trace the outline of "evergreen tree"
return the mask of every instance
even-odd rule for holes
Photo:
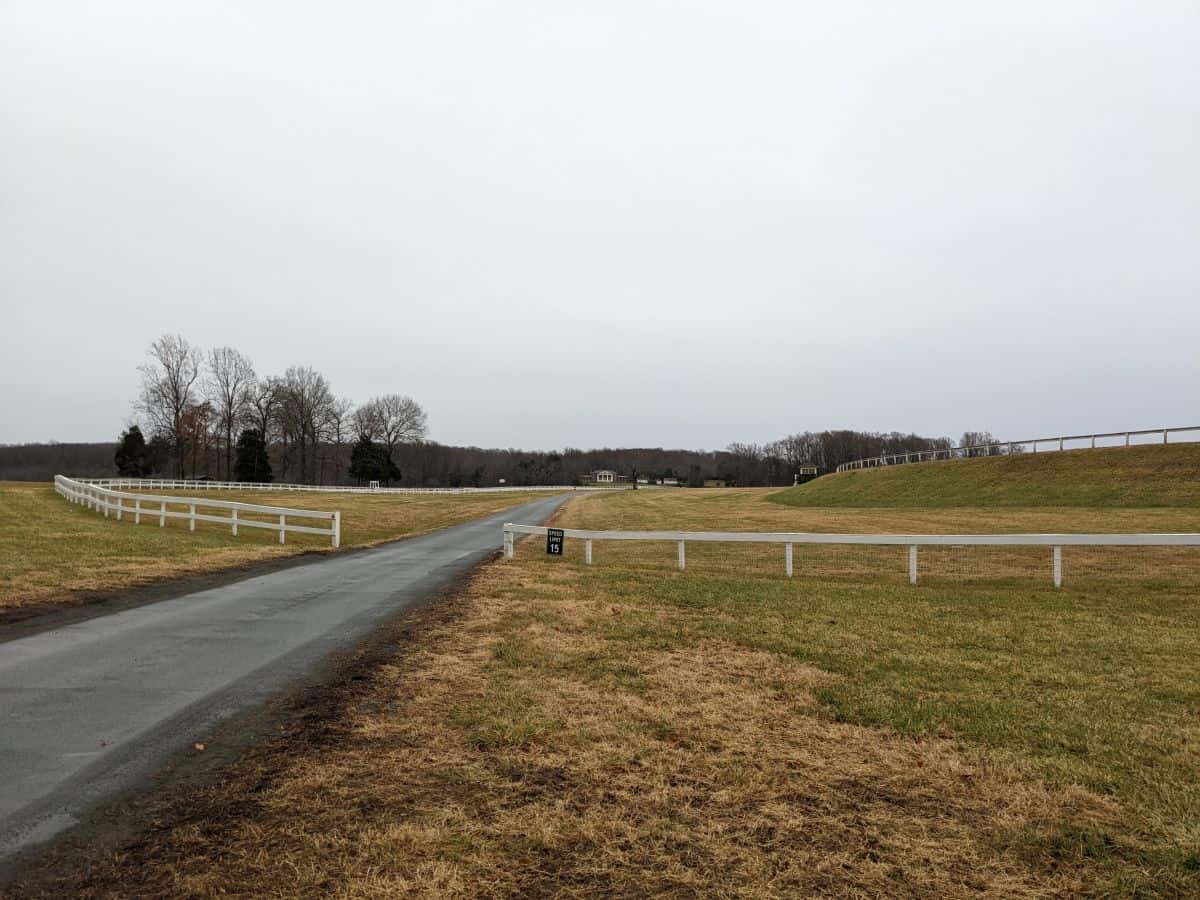
[[[394,463],[385,446],[372,441],[369,435],[362,434],[352,449],[349,474],[359,482],[379,481],[386,484],[401,477],[401,472]]]
[[[267,449],[266,441],[257,429],[249,428],[242,432],[237,443],[235,471],[237,480],[247,482],[268,483],[274,480]]]
[[[367,481],[376,480],[376,447],[367,434],[361,434],[351,451],[349,474],[360,483]]]
[[[120,435],[118,446],[114,456],[114,461],[120,476],[137,478],[147,476],[151,471],[150,456],[145,439],[138,425],[134,425]]]

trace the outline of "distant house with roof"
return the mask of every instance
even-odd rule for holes
[[[627,482],[630,480],[629,476],[621,475],[612,470],[600,469],[593,471],[587,475],[580,477],[585,484],[608,485]]]

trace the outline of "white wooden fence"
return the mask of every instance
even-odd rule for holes
[[[403,494],[463,494],[517,492],[588,492],[624,490],[629,486],[605,487],[575,486],[501,486],[446,488],[401,488],[370,486],[316,485],[280,483],[224,482],[219,481],[117,478],[85,479],[74,479],[79,482],[114,489],[180,490],[195,491],[252,491]]]
[[[57,475],[55,479],[55,491],[70,501],[121,520],[124,515],[133,515],[134,524],[140,524],[143,517],[156,518],[162,528],[168,518],[188,520],[190,531],[195,531],[197,521],[228,525],[235,537],[240,528],[259,528],[278,532],[280,545],[284,543],[287,533],[329,536],[335,549],[340,546],[340,511],[318,511],[190,497],[132,493],[113,489],[98,483]],[[323,526],[295,524],[296,519],[329,523]],[[277,521],[245,518],[245,514],[277,517]],[[211,511],[225,512],[229,515],[218,515]],[[170,507],[187,507],[186,511]]]
[[[836,472],[920,462],[982,456],[1009,455],[1024,451],[1027,446],[1034,454],[1049,444],[1051,450],[1078,449],[1097,449],[1097,441],[1117,441],[1103,446],[1131,446],[1131,439],[1139,437],[1161,437],[1162,444],[1168,444],[1171,434],[1192,433],[1191,442],[1200,440],[1200,426],[1161,428],[1105,433],[1070,435],[1015,441],[1006,441],[933,450],[905,452],[850,461],[837,466]],[[1085,447],[1066,447],[1067,442],[1089,442]]]
[[[915,585],[918,578],[918,549],[922,546],[947,547],[978,546],[1031,547],[1052,547],[1054,587],[1062,586],[1062,547],[1067,546],[1142,547],[1200,547],[1200,533],[1157,534],[1151,533],[1116,534],[865,534],[637,531],[636,531],[607,531],[562,529],[564,539],[584,540],[584,558],[587,565],[592,564],[592,541],[640,541],[673,542],[677,545],[677,565],[680,570],[686,569],[686,542],[783,544],[784,548],[784,571],[789,578],[793,575],[793,544],[839,545],[908,546],[908,580]],[[546,535],[548,527],[508,523],[502,525],[505,557],[513,558],[516,534]]]

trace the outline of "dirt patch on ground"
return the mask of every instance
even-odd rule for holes
[[[1086,855],[1070,849],[1121,817],[1116,804],[1079,789],[1050,787],[1014,766],[970,755],[947,735],[915,740],[887,731],[831,721],[813,696],[832,676],[786,657],[717,640],[674,642],[670,611],[638,612],[561,570],[553,579],[499,562],[483,567],[462,591],[404,620],[381,652],[346,670],[334,687],[296,706],[282,733],[228,768],[217,784],[180,790],[136,839],[84,859],[56,857],[13,888],[13,896],[524,896],[967,896],[1037,896],[1080,893],[1091,887]]]

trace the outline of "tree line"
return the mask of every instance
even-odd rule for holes
[[[343,483],[372,481],[409,487],[580,484],[596,469],[610,469],[630,478],[667,479],[698,487],[716,479],[729,485],[789,485],[803,466],[815,466],[822,475],[851,460],[889,454],[946,449],[956,444],[949,438],[890,432],[835,430],[798,432],[765,444],[733,443],[718,451],[648,448],[610,448],[545,451],[447,446],[427,439],[427,413],[411,396],[383,393],[358,406],[334,393],[327,378],[309,366],[291,366],[279,375],[260,376],[248,357],[234,348],[220,347],[204,352],[179,335],[164,335],[151,345],[146,363],[139,367],[141,386],[134,408],[136,420],[122,433],[117,444],[55,444],[0,447],[0,479],[45,480],[60,472],[88,477],[117,474],[268,482]],[[964,433],[958,445],[993,443],[988,431]]]
[[[398,468],[393,473],[393,484],[415,487],[479,487],[500,484],[519,486],[585,483],[586,476],[598,469],[610,469],[631,478],[642,477],[654,480],[672,478],[685,485],[702,486],[715,480],[726,484],[747,486],[790,485],[803,466],[814,466],[822,473],[833,472],[840,463],[869,456],[941,449],[956,445],[950,438],[928,438],[917,435],[843,430],[799,433],[767,444],[735,443],[720,451],[675,450],[659,448],[604,448],[585,450],[571,447],[561,451],[537,451],[448,446],[430,440],[397,444],[387,459]],[[363,443],[323,448],[323,454],[341,453],[340,462],[329,465],[354,479],[356,456],[363,451]],[[965,443],[984,443],[993,440],[987,432],[964,434]]]
[[[424,440],[427,430],[427,414],[413,397],[385,393],[357,406],[350,399],[336,396],[326,376],[309,366],[290,366],[280,375],[259,376],[248,356],[233,347],[218,347],[205,352],[180,335],[164,335],[151,344],[146,362],[139,367],[141,386],[134,408],[137,421],[122,434],[113,459],[121,475],[169,474],[179,479],[205,477],[223,480],[282,481],[303,483],[340,482],[347,475],[363,480],[393,481],[401,474],[393,459],[399,446]],[[358,445],[357,459],[349,460],[345,449],[352,441]]]
[[[957,444],[949,437],[932,438],[897,432],[874,432],[847,430],[829,430],[819,432],[807,431],[791,435],[766,444],[731,443],[728,448],[729,458],[724,462],[728,480],[745,485],[777,485],[791,483],[794,475],[804,466],[815,466],[820,474],[832,473],[843,463],[871,457],[948,449],[952,447],[995,443],[996,439],[988,431],[970,431],[964,433]],[[1004,452],[1002,448],[973,451],[968,455],[992,455]]]
[[[580,484],[585,476],[597,469],[611,469],[628,476],[671,477],[692,485],[715,479],[739,485],[788,485],[801,466],[814,465],[823,473],[832,471],[842,462],[869,456],[946,448],[954,443],[951,439],[856,431],[804,432],[765,444],[734,443],[724,450],[711,451],[653,448],[608,448],[547,451],[451,446],[428,440],[395,445],[390,459],[401,474],[392,478],[393,485],[416,487],[492,486],[504,481],[505,485]],[[115,474],[114,453],[118,446],[110,442],[89,444],[47,444],[0,447],[0,480],[47,480],[58,472],[96,478]],[[347,483],[377,479],[354,477],[354,450],[362,444],[361,440],[340,444],[322,443],[318,450],[317,474],[326,473],[322,481]],[[159,441],[158,453],[149,469],[156,475],[173,476],[167,447]],[[279,472],[281,447],[271,445],[266,463]],[[197,468],[200,475],[215,473],[217,464],[210,451],[207,464]],[[967,437],[966,443],[988,443],[991,437],[984,432]],[[238,476],[238,445],[234,445],[234,475]],[[377,451],[382,442],[372,442]]]

